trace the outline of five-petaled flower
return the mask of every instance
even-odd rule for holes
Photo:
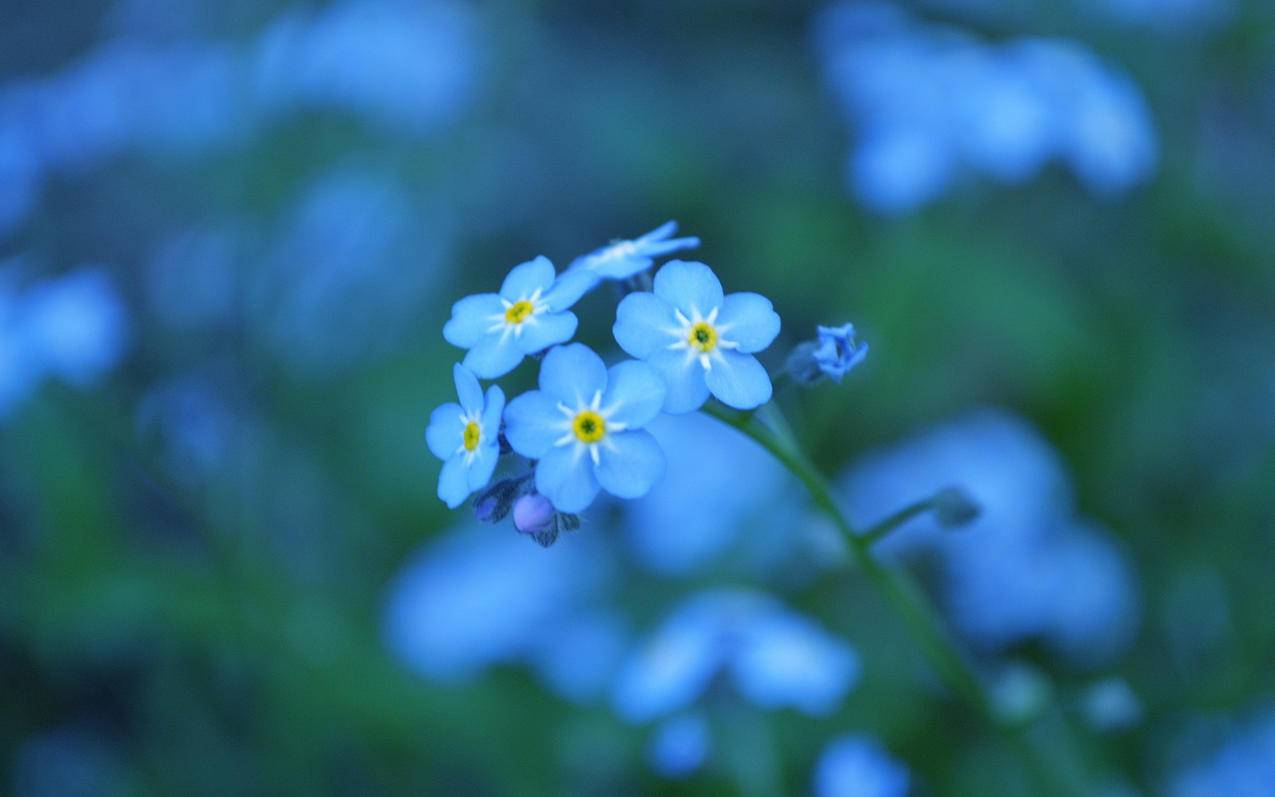
[[[501,415],[505,405],[505,397],[501,389],[494,385],[488,388],[485,400],[478,379],[464,366],[457,364],[454,368],[454,377],[459,403],[446,403],[432,412],[426,435],[428,445],[432,453],[444,462],[439,478],[438,495],[450,508],[456,508],[473,492],[487,486],[499,459],[499,432]]]
[[[669,221],[652,231],[635,239],[615,241],[579,258],[571,264],[569,271],[584,270],[602,279],[622,280],[633,276],[651,267],[656,257],[700,246],[700,239],[695,237],[670,238],[678,230],[676,221]]]
[[[618,307],[614,332],[617,342],[628,354],[652,364],[663,376],[668,388],[663,410],[677,415],[699,409],[711,394],[729,406],[741,409],[754,409],[771,399],[772,387],[768,373],[753,355],[767,348],[780,332],[780,319],[769,300],[757,293],[740,293],[724,296],[721,284],[708,266],[698,262],[670,261],[654,276],[654,293],[632,293]]]
[[[651,434],[641,429],[658,415],[665,398],[665,386],[658,373],[647,364],[627,360],[608,369],[598,355],[579,343],[552,349],[543,360],[539,377],[539,388],[513,399],[505,412],[506,438],[517,453],[538,461],[535,472],[536,488],[561,512],[576,513],[588,508],[601,488],[618,497],[628,499],[643,497],[665,472],[664,454]]]
[[[566,311],[596,282],[583,272],[555,277],[554,265],[542,256],[515,267],[506,278],[498,294],[478,294],[463,298],[452,307],[452,316],[443,329],[445,340],[468,351],[462,363],[480,378],[493,379],[504,375],[517,366],[525,356],[567,341],[574,335],[577,324],[575,314]]]

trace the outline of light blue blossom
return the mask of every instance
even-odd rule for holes
[[[694,411],[703,405],[711,394],[727,405],[739,409],[753,409],[769,401],[773,392],[769,376],[754,354],[767,348],[780,332],[780,319],[767,298],[755,293],[737,293],[725,297],[719,281],[707,264],[672,260],[655,275],[653,293],[641,292],[628,295],[619,305],[613,332],[619,345],[628,353],[655,366],[669,386],[664,411],[676,414]]]
[[[1172,797],[1269,797],[1275,778],[1275,712],[1268,710],[1248,725],[1238,730],[1218,749],[1175,774],[1167,792]]]
[[[511,402],[505,414],[507,438],[514,451],[538,462],[536,469],[536,489],[549,498],[560,512],[583,512],[602,489],[617,497],[629,499],[644,496],[665,473],[665,457],[654,437],[642,428],[656,417],[665,399],[665,387],[657,372],[646,364],[628,360],[607,369],[601,358],[581,343],[552,349],[543,361],[539,377],[540,389],[523,394]]]
[[[669,221],[656,229],[635,239],[615,241],[579,258],[571,264],[570,270],[581,269],[590,272],[599,278],[617,280],[626,279],[650,268],[655,258],[675,252],[698,247],[701,241],[696,237],[671,238],[677,229],[677,222]]]
[[[858,679],[859,661],[849,646],[820,629],[814,622],[791,612],[769,596],[754,592],[724,590],[700,593],[676,609],[645,644],[630,656],[617,678],[612,701],[620,716],[639,723],[684,709],[698,699],[718,673],[729,673],[738,692],[751,703],[766,709],[793,708],[814,716],[832,712]]]
[[[469,350],[464,360],[465,366],[482,378],[495,379],[510,372],[527,356],[568,341],[574,334],[577,326],[576,315],[567,311],[594,284],[589,276],[582,272],[555,278],[554,266],[547,258],[540,256],[513,269],[505,279],[498,294],[478,294],[463,298],[453,306],[452,316],[442,331],[446,340],[456,346]]]
[[[130,337],[128,315],[121,298],[107,271],[102,266],[89,266],[32,287],[24,297],[23,317],[24,335],[33,357],[38,359],[44,370],[77,387],[89,386],[115,367],[128,345]]]
[[[835,740],[825,748],[816,766],[814,781],[815,797],[906,797],[909,791],[910,777],[908,770],[893,758],[874,740],[862,735],[848,735]]]
[[[458,364],[454,368],[454,380],[460,403],[447,403],[435,409],[431,416],[426,435],[430,451],[444,462],[439,478],[438,495],[451,508],[456,508],[472,493],[486,486],[490,480],[499,459],[500,418],[506,402],[503,391],[496,385],[489,386],[485,399],[478,381],[472,372]]]
[[[804,384],[811,385],[825,378],[829,378],[839,383],[845,375],[865,359],[869,351],[868,343],[856,343],[854,324],[847,323],[838,327],[817,326],[817,340],[803,343],[796,347],[787,360],[786,369],[795,379]]]
[[[653,769],[662,776],[674,779],[685,778],[702,767],[709,753],[711,737],[707,721],[700,713],[690,713],[673,717],[660,724],[647,746],[647,757]]]

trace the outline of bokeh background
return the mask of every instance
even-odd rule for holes
[[[1265,0],[930,0],[902,3],[369,0],[6,0],[0,8],[0,791],[21,796],[161,794],[1040,794],[1029,767],[1045,771],[1061,795],[1275,795],[1275,8]],[[442,506],[423,432],[431,408],[453,398],[449,369],[459,356],[439,334],[455,298],[493,289],[509,267],[542,253],[561,266],[611,239],[637,236],[673,217],[728,286],[771,296],[785,323],[769,365],[822,324],[854,321],[872,353],[844,382],[782,398],[790,419],[861,525],[948,484],[961,484],[984,508],[973,527],[951,532],[917,520],[885,545],[885,556],[919,577],[1007,717],[1046,755],[1032,765],[940,685],[897,618],[848,566],[844,546],[785,475],[745,439],[697,417],[662,422],[669,478],[646,500],[597,506],[552,548]],[[581,338],[612,357],[613,296],[602,290],[580,303]],[[529,363],[504,382],[511,395],[535,379]]]

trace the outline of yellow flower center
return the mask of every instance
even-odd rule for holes
[[[718,333],[712,325],[703,320],[693,325],[688,335],[688,343],[702,353],[710,353],[718,344]]]
[[[481,441],[482,433],[481,427],[477,421],[470,421],[465,427],[463,433],[463,445],[466,451],[472,452],[477,448]]]
[[[515,325],[520,324],[534,313],[534,306],[531,301],[521,300],[511,305],[505,312],[505,318],[507,323]]]
[[[591,410],[583,410],[575,416],[572,427],[577,439],[584,443],[590,444],[599,442],[606,434],[606,422],[598,413]]]

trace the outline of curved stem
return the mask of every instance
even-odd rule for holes
[[[930,498],[906,507],[865,533],[858,532],[842,511],[827,480],[799,448],[778,408],[772,402],[761,410],[773,416],[771,425],[762,422],[754,412],[738,412],[711,402],[703,407],[702,412],[738,429],[758,443],[790,471],[805,487],[817,508],[831,520],[846,539],[854,562],[895,611],[918,644],[927,660],[950,689],[968,703],[1022,755],[1041,787],[1040,794],[1069,794],[1069,787],[1062,785],[1070,773],[1061,773],[1047,761],[1048,757],[1025,739],[1018,729],[1008,727],[1000,720],[984,687],[947,633],[934,608],[914,580],[906,572],[885,567],[872,552],[872,545],[908,519],[933,507]]]

